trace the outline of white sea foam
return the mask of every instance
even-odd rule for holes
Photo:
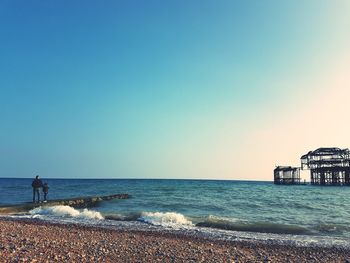
[[[171,212],[142,212],[141,217],[137,220],[144,222],[154,225],[168,227],[176,228],[183,227],[193,226],[193,223],[189,220],[185,218],[185,216],[179,213]]]
[[[45,207],[39,207],[31,210],[28,212],[34,216],[37,215],[50,215],[62,217],[71,217],[75,218],[92,219],[104,219],[100,212],[92,211],[93,210],[84,209],[81,211],[69,206],[57,205],[59,206]]]

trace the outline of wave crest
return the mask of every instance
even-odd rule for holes
[[[266,222],[250,222],[242,220],[235,218],[219,217],[210,215],[205,221],[197,223],[196,226],[200,227],[204,227],[235,231],[252,232],[268,233],[283,234],[290,234],[299,235],[303,234],[306,235],[311,233],[305,228],[300,226],[276,223]]]
[[[93,210],[84,209],[81,211],[78,210],[73,208],[73,207],[61,205],[57,205],[59,206],[45,207],[40,207],[30,210],[29,213],[33,215],[51,215],[63,217],[72,217],[76,218],[93,219],[97,219],[101,220],[104,219],[100,212],[92,211]]]
[[[175,228],[189,226],[193,226],[193,223],[189,220],[185,218],[185,216],[179,213],[171,212],[141,212],[141,217],[137,220],[154,225],[169,227]]]

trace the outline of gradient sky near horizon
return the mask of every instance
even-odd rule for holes
[[[207,1],[203,0],[185,1],[5,1],[0,2],[0,177],[32,177],[37,174],[45,178],[176,178],[271,180],[275,165],[299,165],[299,159],[302,154],[320,147],[334,146],[344,148],[350,147],[350,0],[271,1]]]

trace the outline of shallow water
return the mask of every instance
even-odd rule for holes
[[[263,233],[281,235],[291,235],[315,237],[332,240],[339,238],[346,241],[350,239],[350,205],[347,200],[350,193],[350,187],[324,187],[307,185],[293,186],[287,186],[275,185],[270,182],[193,180],[131,180],[111,179],[107,180],[59,179],[47,179],[50,189],[49,198],[53,199],[97,195],[105,195],[119,193],[127,193],[131,195],[131,199],[106,201],[95,207],[93,212],[99,212],[103,218],[176,228],[206,227],[215,231],[219,229],[241,233]],[[28,202],[32,200],[31,179],[0,179],[0,205]],[[52,211],[43,209],[30,212],[31,216],[60,219],[74,218],[78,220],[88,220],[89,216],[85,217],[74,212],[66,212],[65,208]],[[89,220],[97,220],[92,216]]]

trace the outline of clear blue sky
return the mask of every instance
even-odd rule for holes
[[[167,1],[0,1],[0,177],[31,177],[39,173],[42,177],[147,178],[202,178],[271,180],[273,166],[278,162],[297,162],[302,154],[319,146],[350,147],[350,125],[342,123],[338,125],[340,132],[333,141],[329,132],[322,128],[317,129],[317,134],[310,132],[315,127],[323,127],[322,121],[337,117],[348,119],[350,109],[337,106],[337,101],[348,96],[350,44],[350,1],[315,1]],[[330,106],[325,99],[332,97],[334,105]],[[256,165],[251,165],[250,159],[258,160]],[[314,120],[315,115],[325,117]]]

